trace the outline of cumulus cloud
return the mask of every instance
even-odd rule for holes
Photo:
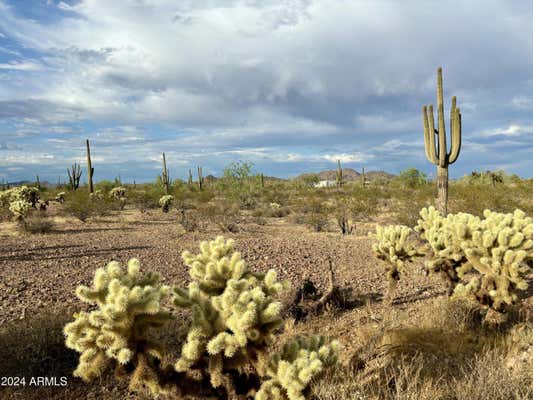
[[[419,1],[407,8],[394,1],[260,0],[130,1],[89,0],[48,2],[45,19],[30,18],[16,1],[0,0],[0,99],[1,141],[9,134],[32,143],[24,143],[29,154],[47,140],[55,159],[40,159],[52,169],[81,149],[86,136],[102,147],[101,160],[117,170],[136,157],[154,166],[161,150],[174,150],[181,166],[192,160],[201,161],[215,173],[232,157],[247,157],[265,169],[284,175],[326,166],[341,157],[344,162],[394,171],[413,165],[428,171],[433,167],[423,159],[420,109],[422,104],[435,103],[435,69],[443,65],[447,104],[454,93],[463,112],[464,151],[453,173],[462,173],[487,160],[475,152],[482,147],[489,153],[496,151],[484,141],[490,139],[503,149],[500,136],[523,138],[530,134],[533,48],[531,44],[533,9],[521,2],[473,1],[442,4]],[[528,156],[509,164],[522,174],[532,169]],[[123,151],[107,152],[114,142]],[[68,148],[58,135],[69,135]]]

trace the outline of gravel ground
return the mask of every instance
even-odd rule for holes
[[[112,260],[126,261],[132,257],[138,257],[145,269],[159,272],[167,284],[184,285],[188,282],[188,272],[179,255],[185,249],[196,252],[200,241],[214,238],[219,232],[215,229],[205,232],[187,233],[177,224],[175,215],[161,215],[160,211],[149,214],[125,213],[84,224],[73,220],[61,220],[57,222],[55,231],[44,235],[17,235],[9,223],[0,224],[0,328],[30,320],[44,311],[55,316],[57,333],[72,311],[84,307],[74,294],[77,285],[91,283],[94,270]],[[236,239],[238,249],[253,270],[277,269],[280,277],[291,282],[291,293],[298,288],[304,278],[309,278],[322,290],[326,287],[328,258],[333,261],[337,285],[351,289],[354,299],[365,300],[386,311],[379,301],[386,289],[383,266],[371,254],[371,240],[365,233],[373,228],[372,224],[360,224],[355,235],[343,236],[339,233],[316,233],[303,226],[293,224],[283,219],[268,219],[267,225],[245,224],[240,233],[224,235]],[[41,388],[39,392],[29,388],[21,389],[0,387],[0,398],[26,399],[49,398],[58,399],[85,398],[112,399],[139,398],[128,393],[124,386],[107,377],[91,386],[69,376],[69,388]],[[412,272],[397,286],[395,308],[403,309],[443,294],[445,289],[437,279],[428,280],[420,272],[421,264],[413,265]],[[324,315],[310,325],[327,334],[349,341],[356,324],[368,315],[364,307],[358,307],[335,316]],[[56,339],[58,358],[64,351],[62,340],[55,334],[42,345],[46,350],[48,341]],[[13,346],[32,348],[37,338],[26,338],[23,346],[14,338]],[[4,369],[0,375],[15,373]],[[52,366],[56,356],[48,356]],[[7,347],[11,344],[0,344]]]

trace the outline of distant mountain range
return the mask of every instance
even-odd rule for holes
[[[319,180],[335,180],[337,171],[336,169],[334,170],[327,170],[316,173],[305,173],[298,176],[294,179],[298,180],[315,175],[318,176]],[[371,181],[377,179],[392,179],[395,175],[382,171],[365,171],[365,179]],[[352,181],[360,179],[360,173],[355,170],[351,168],[343,168],[343,179],[346,181]]]

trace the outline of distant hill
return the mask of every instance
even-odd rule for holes
[[[327,170],[319,172],[315,174],[309,173],[305,173],[298,176],[293,179],[300,180],[313,175],[317,175],[321,181],[324,180],[335,180],[337,171],[336,169],[334,170]],[[366,180],[371,181],[377,179],[392,179],[395,175],[382,171],[365,171],[365,176]],[[354,181],[360,179],[360,173],[355,170],[351,168],[343,168],[343,179],[346,181]]]

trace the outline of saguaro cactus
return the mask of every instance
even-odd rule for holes
[[[365,169],[366,168],[362,167],[362,171],[361,178],[362,187],[364,188],[366,184]]]
[[[93,193],[94,189],[93,184],[93,180],[92,180],[94,172],[94,168],[92,166],[89,141],[90,140],[86,139],[87,159],[87,165],[88,185],[88,189],[89,193]]]
[[[448,166],[456,161],[459,155],[461,146],[461,115],[460,110],[456,105],[456,96],[452,97],[450,116],[451,142],[451,150],[447,153],[446,140],[446,134],[444,116],[443,91],[442,68],[438,68],[437,75],[437,95],[438,129],[435,129],[434,122],[433,105],[423,106],[422,112],[423,116],[424,137],[426,156],[428,160],[437,166],[437,208],[443,215],[447,215],[448,185]],[[436,138],[438,138],[438,146]]]
[[[204,179],[203,176],[202,167],[200,166],[197,167],[198,179],[198,186],[199,190],[202,190],[203,188]]]
[[[338,165],[336,173],[336,182],[338,187],[341,187],[343,183],[343,172],[340,160],[336,160],[338,161]]]
[[[169,189],[170,181],[168,170],[166,165],[166,161],[165,154],[163,151],[162,155],[163,163],[163,169],[161,177],[162,178],[162,182],[164,186],[165,190],[166,195],[167,194],[169,193]]]
[[[188,174],[188,185],[191,186],[193,185],[193,175],[191,169],[189,169]]]
[[[82,174],[81,166],[75,162],[71,167],[71,169],[67,168],[67,172],[69,179],[69,185],[72,191],[78,189],[79,185],[80,178]]]

